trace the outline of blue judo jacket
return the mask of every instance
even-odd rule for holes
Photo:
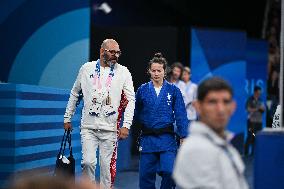
[[[137,91],[136,96],[135,115],[134,119],[139,122],[145,127],[156,129],[163,128],[168,126],[172,124],[176,124],[177,131],[177,135],[183,138],[187,136],[189,122],[187,118],[187,115],[184,102],[180,90],[174,85],[164,81],[160,92],[158,96],[155,91],[152,81],[141,85]],[[163,134],[159,135],[151,135],[141,136],[140,141],[140,152],[158,152],[170,150],[177,150],[177,146],[175,136],[171,134]]]

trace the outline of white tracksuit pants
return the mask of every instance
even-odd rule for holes
[[[112,187],[113,182],[116,168],[115,169],[116,163],[112,162],[117,160],[116,159],[117,154],[116,152],[117,138],[117,132],[113,131],[98,130],[90,129],[86,129],[82,128],[80,134],[81,134],[82,152],[82,162],[81,162],[83,174],[88,176],[92,181],[95,181],[95,168],[97,163],[97,159],[96,154],[98,146],[99,148],[100,174],[100,183],[104,188],[108,189]],[[111,168],[115,170],[111,172]]]

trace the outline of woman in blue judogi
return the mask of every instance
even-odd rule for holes
[[[156,172],[162,177],[161,188],[163,189],[176,187],[171,177],[173,168],[174,161],[176,156],[177,146],[175,134],[178,134],[182,141],[187,134],[189,120],[188,120],[184,102],[180,90],[174,85],[169,83],[164,79],[166,70],[167,62],[161,53],[156,53],[152,60],[150,60],[148,70],[151,77],[151,81],[140,86],[136,95],[135,118],[138,121],[142,124],[142,131],[140,141],[140,150],[141,154],[140,158],[139,179],[139,185],[141,189],[155,189]],[[174,123],[176,123],[177,129],[177,133],[174,132]]]

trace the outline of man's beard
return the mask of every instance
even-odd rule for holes
[[[111,67],[112,66],[118,62],[118,59],[116,58],[110,58],[105,56],[104,59],[104,63],[109,66]],[[115,62],[112,61],[115,60]]]
[[[109,66],[110,66],[110,67],[114,65],[116,63],[111,62],[113,61],[107,60],[109,61],[105,60],[104,63]]]

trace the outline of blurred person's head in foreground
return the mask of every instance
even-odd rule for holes
[[[71,179],[67,177],[62,177],[46,176],[42,176],[28,175],[30,176],[26,176],[15,179],[10,184],[7,189],[99,189],[99,185],[92,183],[89,179],[85,178],[80,179],[79,181],[75,183],[74,180]]]
[[[213,77],[203,81],[198,87],[198,95],[197,100],[194,104],[200,118],[200,121],[204,123],[219,135],[219,136],[224,137],[224,132],[229,121],[236,108],[236,104],[233,98],[233,91],[229,83],[222,79],[218,77]]]

